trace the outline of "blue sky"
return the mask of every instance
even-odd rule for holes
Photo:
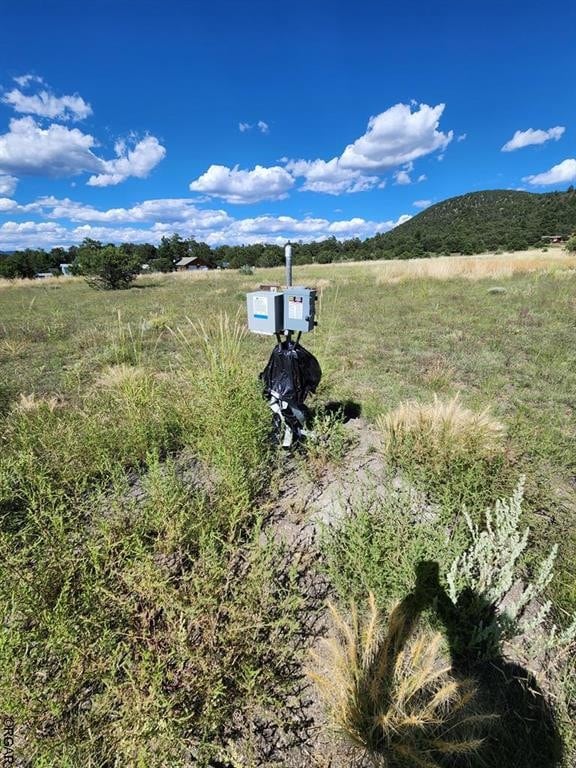
[[[288,3],[218,0],[212,2],[100,0],[90,3],[29,0],[0,0],[0,249],[69,245],[90,237],[105,241],[155,241],[174,232],[213,244],[363,237],[388,229],[432,203],[469,191],[502,188],[550,191],[576,183],[576,4],[571,0],[555,2],[414,2],[402,5],[369,0],[360,3],[313,0]]]

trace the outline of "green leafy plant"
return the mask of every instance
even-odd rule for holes
[[[337,466],[342,463],[353,441],[351,434],[347,431],[342,419],[341,413],[328,411],[320,406],[315,413],[313,418],[307,428],[307,434],[304,454],[306,471],[316,476],[321,474],[329,466]]]
[[[384,496],[368,493],[354,502],[347,515],[335,524],[322,530],[321,547],[325,571],[341,602],[361,602],[368,591],[374,593],[379,606],[384,609],[391,601],[402,598],[412,587],[415,565],[422,560],[437,560],[442,570],[446,570],[463,545],[460,530],[454,530],[450,533],[438,525],[435,514],[421,494],[415,494],[406,489],[397,491],[391,490]]]

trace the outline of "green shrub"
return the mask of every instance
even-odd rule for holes
[[[87,275],[89,284],[97,288],[108,290],[128,289],[140,271],[140,261],[137,255],[127,253],[112,245],[87,251],[76,265],[76,271],[80,274]]]
[[[25,399],[6,417],[3,434],[0,439],[0,507],[11,502],[27,503],[36,496],[38,489],[47,483],[74,498],[99,481],[107,481],[118,468],[138,467],[144,463],[148,452],[155,450],[164,453],[179,445],[183,424],[174,404],[169,387],[148,371],[125,366],[107,371],[108,384],[96,387],[83,398],[80,407],[44,399]]]
[[[432,508],[428,508],[424,499],[407,491],[390,492],[386,498],[368,498],[355,504],[350,513],[334,526],[324,528],[321,537],[321,547],[326,573],[342,604],[352,601],[360,603],[368,592],[373,593],[380,607],[385,608],[394,600],[402,598],[412,589],[416,564],[424,560],[438,561],[444,573],[465,544],[458,530],[448,531],[439,526]]]
[[[233,322],[225,315],[221,315],[217,322],[211,326],[190,324],[191,335],[186,335],[181,329],[178,334],[182,349],[189,359],[190,390],[195,392],[190,405],[190,421],[193,425],[190,439],[199,456],[215,470],[219,489],[219,496],[230,520],[239,519],[249,512],[269,477],[271,456],[269,436],[270,426],[270,414],[261,394],[261,389],[253,372],[246,363],[244,341],[246,330],[237,322]]]
[[[272,701],[286,683],[285,672],[294,659],[293,637],[300,600],[283,552],[271,543],[260,543],[259,527],[247,532],[246,544],[223,540],[215,525],[210,505],[203,496],[183,486],[173,465],[160,463],[151,455],[143,485],[145,500],[137,506],[121,476],[117,478],[114,492],[69,507],[58,494],[46,491],[18,532],[0,532],[0,557],[4,566],[0,583],[0,615],[9,631],[0,635],[0,709],[27,724],[18,750],[28,762],[49,767],[119,764],[156,768],[188,765],[193,747],[196,765],[207,765],[221,747],[219,740],[234,711]]]
[[[343,422],[341,413],[333,413],[320,406],[316,412],[308,428],[308,433],[305,444],[304,459],[304,470],[314,476],[320,476],[327,467],[341,465],[353,441],[351,435],[346,429]]]

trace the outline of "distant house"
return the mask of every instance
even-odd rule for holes
[[[204,259],[194,256],[189,257],[183,257],[180,261],[176,262],[175,266],[177,271],[185,271],[202,270],[206,270],[210,268],[209,264]]]
[[[547,236],[542,236],[541,239],[543,241],[550,244],[558,244],[566,242],[570,238],[566,235],[549,235]]]

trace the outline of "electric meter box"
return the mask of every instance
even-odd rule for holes
[[[247,293],[247,304],[248,326],[250,331],[261,334],[268,335],[272,335],[282,333],[284,329],[284,296],[282,292],[261,290]]]
[[[298,286],[285,288],[283,292],[284,310],[284,329],[290,331],[304,332],[313,331],[315,324],[314,318],[315,314],[316,290]]]

